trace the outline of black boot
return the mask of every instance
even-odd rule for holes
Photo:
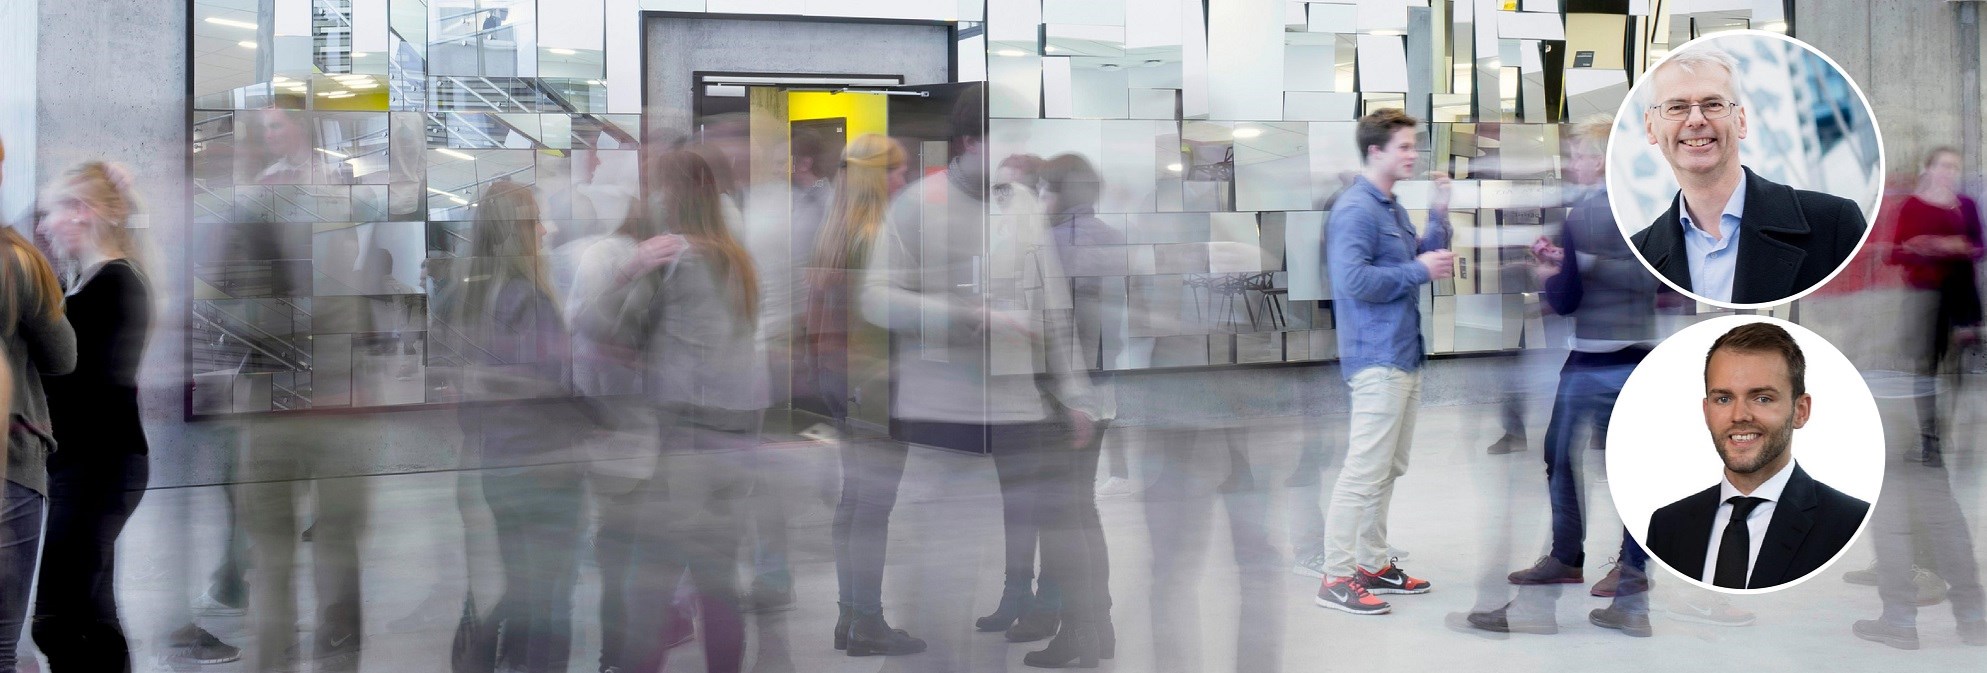
[[[847,604],[838,603],[839,613],[833,638],[833,646],[835,650],[842,651],[847,649],[849,629],[853,621],[853,609]]]
[[[994,613],[977,619],[975,623],[977,630],[984,632],[1008,630],[1022,614],[1023,608],[1031,597],[1027,589],[1005,589],[998,606]]]
[[[848,656],[895,655],[913,654],[925,651],[927,645],[923,640],[910,636],[902,629],[891,629],[880,614],[867,615],[856,615],[849,628],[846,652]]]
[[[1039,668],[1097,668],[1100,655],[1099,633],[1096,624],[1081,620],[1072,619],[1063,621],[1061,629],[1045,649],[1024,655],[1024,665]]]
[[[1037,597],[1011,628],[1006,631],[1005,637],[1008,641],[1018,643],[1039,641],[1057,634],[1061,621],[1061,610],[1044,609]]]

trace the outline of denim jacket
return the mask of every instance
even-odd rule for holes
[[[1419,253],[1447,248],[1450,237],[1446,211],[1431,211],[1426,235],[1417,239],[1406,210],[1362,175],[1339,196],[1328,218],[1325,255],[1329,269],[1342,375],[1349,380],[1361,370],[1375,366],[1388,366],[1414,372],[1425,359],[1418,306],[1419,287],[1431,280],[1427,269],[1414,259]]]

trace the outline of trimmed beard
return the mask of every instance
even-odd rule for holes
[[[1764,428],[1767,442],[1750,464],[1735,463],[1735,457],[1729,453],[1726,444],[1728,440],[1722,433],[1713,432],[1714,445],[1727,470],[1740,474],[1751,474],[1773,463],[1790,449],[1794,425],[1790,415],[1787,422],[1776,428]]]

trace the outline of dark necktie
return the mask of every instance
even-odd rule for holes
[[[1768,501],[1762,498],[1735,496],[1725,501],[1733,506],[1732,514],[1722,535],[1715,568],[1714,585],[1719,587],[1737,589],[1747,588],[1749,558],[1751,541],[1746,519],[1755,508]]]

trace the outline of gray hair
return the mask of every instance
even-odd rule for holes
[[[1656,70],[1671,67],[1675,67],[1689,74],[1698,74],[1699,68],[1722,67],[1728,74],[1728,80],[1733,103],[1743,104],[1743,91],[1737,59],[1727,52],[1714,46],[1702,45],[1672,53],[1668,58],[1657,65]],[[1661,104],[1661,100],[1653,103]]]

